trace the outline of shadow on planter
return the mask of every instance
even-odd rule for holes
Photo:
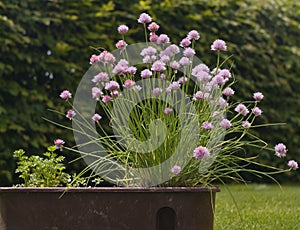
[[[157,226],[156,228],[157,230],[168,229],[175,229],[176,223],[176,213],[172,208],[168,207],[164,207],[160,209],[159,209],[157,213],[157,218],[156,222]]]
[[[184,187],[178,188],[163,188],[70,188],[66,190],[63,188],[0,188],[0,229],[5,230],[117,230],[199,230],[213,230],[214,214],[215,196],[219,189],[215,188],[188,188]]]

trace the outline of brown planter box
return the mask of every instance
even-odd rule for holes
[[[128,230],[213,230],[215,195],[218,189],[177,187],[175,188],[71,188],[66,191],[65,188],[0,188],[0,230]]]

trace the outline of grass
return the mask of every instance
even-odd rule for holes
[[[231,185],[229,186],[221,186],[221,192],[217,193],[216,202],[215,225],[215,230],[265,230],[300,230],[300,185],[287,185],[280,187],[277,185]]]

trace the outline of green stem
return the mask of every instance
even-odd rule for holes
[[[144,26],[145,40],[148,47],[148,38],[146,24],[145,23],[143,24]]]

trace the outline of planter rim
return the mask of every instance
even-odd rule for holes
[[[180,193],[193,192],[218,192],[221,190],[217,187],[77,187],[79,188],[71,187],[72,188],[66,187],[0,187],[0,193],[10,193],[14,192],[18,193],[22,192],[26,193],[31,192],[91,192],[91,193],[95,192],[99,193],[106,192],[141,192],[139,193],[146,192],[167,192],[171,193],[176,192]]]

